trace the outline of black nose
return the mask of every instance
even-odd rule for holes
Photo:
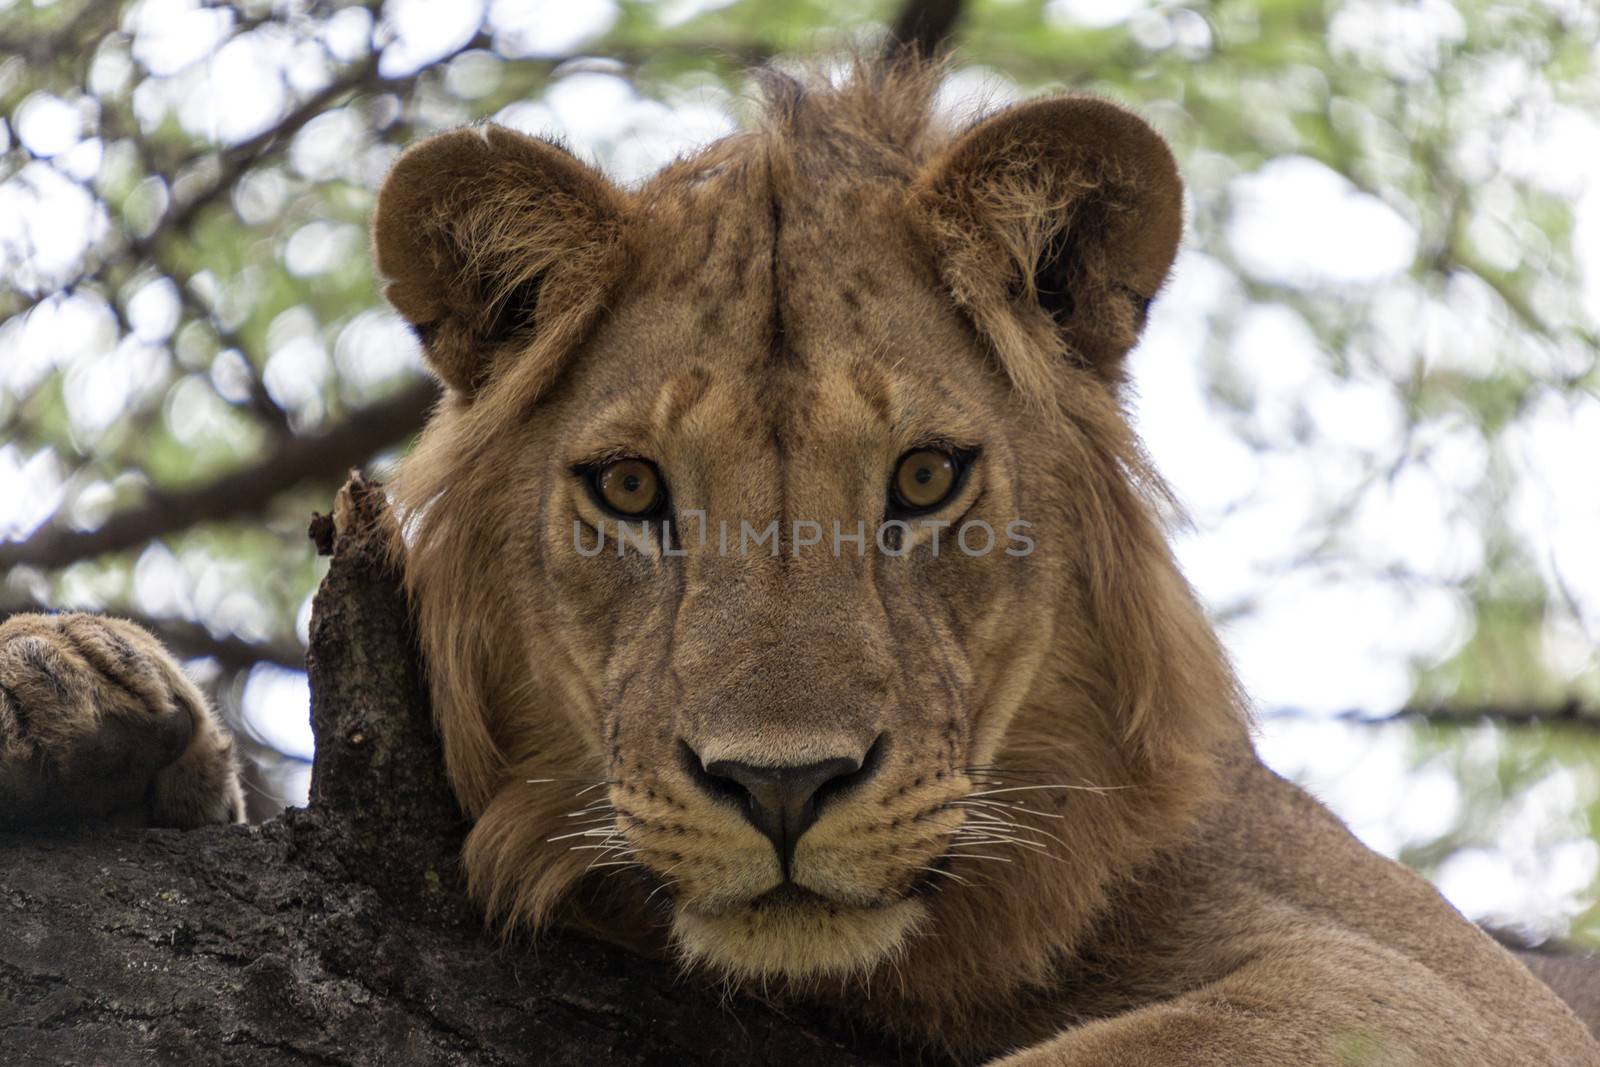
[[[880,736],[862,757],[836,757],[801,765],[762,766],[731,760],[720,760],[704,765],[685,743],[686,759],[692,776],[703,789],[714,796],[738,802],[745,817],[772,842],[778,854],[785,879],[789,878],[790,868],[798,839],[811,827],[824,803],[864,781],[876,771],[882,746]]]

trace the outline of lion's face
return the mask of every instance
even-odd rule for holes
[[[558,645],[563,708],[603,760],[610,804],[597,806],[596,833],[572,844],[616,843],[615,857],[644,865],[664,886],[684,948],[738,971],[855,967],[896,944],[923,913],[917,892],[939,874],[973,804],[962,806],[1034,673],[1051,631],[1062,578],[1055,561],[1066,533],[1053,477],[1029,461],[1041,433],[938,287],[937,277],[887,208],[873,219],[872,262],[840,255],[788,273],[781,327],[773,321],[771,217],[764,210],[730,218],[727,196],[706,196],[701,219],[674,219],[675,244],[643,237],[635,254],[649,283],[623,294],[527,437],[528,490],[509,499],[508,526],[537,515],[537,543],[496,564],[541,591],[527,655],[534,663]],[[777,237],[791,249],[837,236],[800,222]],[[709,306],[681,298],[680,273],[723,295]],[[743,290],[733,284],[750,249],[761,250]]]
[[[406,556],[452,781],[476,824],[464,856],[473,887],[493,912],[538,925],[577,897],[613,910],[666,909],[679,953],[732,976],[803,979],[860,973],[919,945],[1000,923],[1037,974],[1053,937],[1030,927],[1089,912],[1111,875],[1156,837],[1206,732],[1166,706],[1193,703],[1190,682],[1215,656],[1134,481],[1142,467],[1117,402],[1118,365],[1174,252],[1178,196],[1169,155],[1143,123],[1099,101],[1051,101],[998,116],[948,144],[928,135],[918,103],[899,112],[860,88],[782,100],[772,129],[722,143],[626,195],[554,147],[495,129],[446,135],[408,153],[389,180],[376,224],[379,264],[452,392],[396,487],[409,529]],[[1100,807],[1064,814],[1067,790],[1085,790]],[[1206,675],[1220,710],[1228,685]],[[914,77],[886,93],[927,91]],[[1151,615],[1180,620],[1171,639]]]

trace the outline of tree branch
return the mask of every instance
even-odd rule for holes
[[[222,668],[230,672],[248,669],[264,662],[292,670],[303,670],[305,665],[305,651],[297,642],[278,640],[254,642],[232,635],[220,637],[213,635],[205,626],[188,620],[156,618],[117,612],[120,616],[127,618],[149,630],[174,652],[184,658],[209,658],[217,661]]]
[[[65,54],[85,54],[91,51],[94,43],[115,27],[122,5],[121,0],[86,0],[71,16],[47,32],[0,33],[0,55],[20,56],[29,64],[38,65],[50,62]]]
[[[493,43],[489,35],[480,33],[456,49],[410,74],[387,77],[377,73],[382,52],[374,52],[349,65],[334,79],[289,110],[271,126],[252,137],[217,152],[200,153],[186,160],[169,173],[148,175],[162,180],[170,189],[178,187],[186,169],[192,173],[196,168],[215,166],[218,172],[209,182],[180,201],[173,201],[147,232],[130,239],[126,233],[91,266],[86,267],[60,286],[36,295],[12,313],[25,314],[56,292],[67,292],[102,277],[111,265],[145,260],[168,234],[185,230],[203,208],[225,197],[248,171],[287,145],[296,133],[347,96],[363,89],[403,93],[424,75],[468,50],[487,48]]]
[[[1551,705],[1523,704],[1437,705],[1409,707],[1381,715],[1355,710],[1332,713],[1316,713],[1294,708],[1276,708],[1263,713],[1262,718],[1277,721],[1323,722],[1334,721],[1366,726],[1402,722],[1457,727],[1488,723],[1510,727],[1551,726],[1574,726],[1589,729],[1600,729],[1600,709],[1587,706],[1576,696],[1563,703]]]
[[[102,554],[131,548],[203,522],[249,517],[261,513],[275,496],[308,479],[328,476],[363,463],[379,450],[402,441],[420,428],[438,393],[433,383],[424,381],[358,412],[322,433],[285,439],[269,456],[255,465],[229,473],[204,486],[173,492],[152,492],[141,506],[114,514],[99,528],[82,532],[48,526],[25,541],[0,545],[0,571],[22,565],[51,569]]]
[[[226,671],[233,672],[248,669],[263,662],[293,670],[303,670],[305,665],[305,651],[296,641],[278,640],[255,642],[233,635],[217,636],[200,623],[184,619],[154,617],[117,608],[108,613],[135,623],[158,637],[166,647],[183,659],[212,658]],[[18,599],[0,603],[0,624],[13,615],[33,612],[46,613],[69,609]]]
[[[951,33],[963,7],[962,0],[908,0],[900,10],[890,28],[889,36],[884,49],[887,56],[893,58],[903,53],[915,53],[927,58],[938,55]]]
[[[212,334],[221,349],[234,349],[239,352],[248,377],[246,384],[247,395],[243,405],[253,412],[272,436],[280,440],[294,435],[289,415],[270,394],[249,350],[249,346],[238,332],[225,326],[216,313],[195,289],[193,273],[182,271],[162,259],[158,249],[153,249],[149,261],[173,284],[181,304],[192,320],[204,324]],[[124,328],[124,333],[133,332]]]

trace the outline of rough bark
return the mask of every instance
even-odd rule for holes
[[[482,930],[460,890],[454,857],[465,828],[445,783],[403,598],[386,564],[379,530],[381,492],[355,478],[345,489],[337,535],[330,519],[313,524],[334,559],[316,601],[309,661],[317,751],[311,805],[262,825],[181,832],[100,828],[0,836],[0,1061],[8,1065],[164,1063],[199,1064],[804,1064],[808,1067],[885,1062],[891,1053],[812,1019],[697,988],[663,967],[600,944],[559,936],[534,945],[501,946]]]

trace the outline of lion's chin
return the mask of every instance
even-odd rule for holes
[[[904,899],[873,908],[833,904],[807,893],[763,898],[740,907],[708,915],[679,907],[673,917],[673,937],[686,964],[711,969],[737,982],[783,979],[803,981],[865,973],[878,963],[899,953],[927,914],[925,905],[917,899]]]

